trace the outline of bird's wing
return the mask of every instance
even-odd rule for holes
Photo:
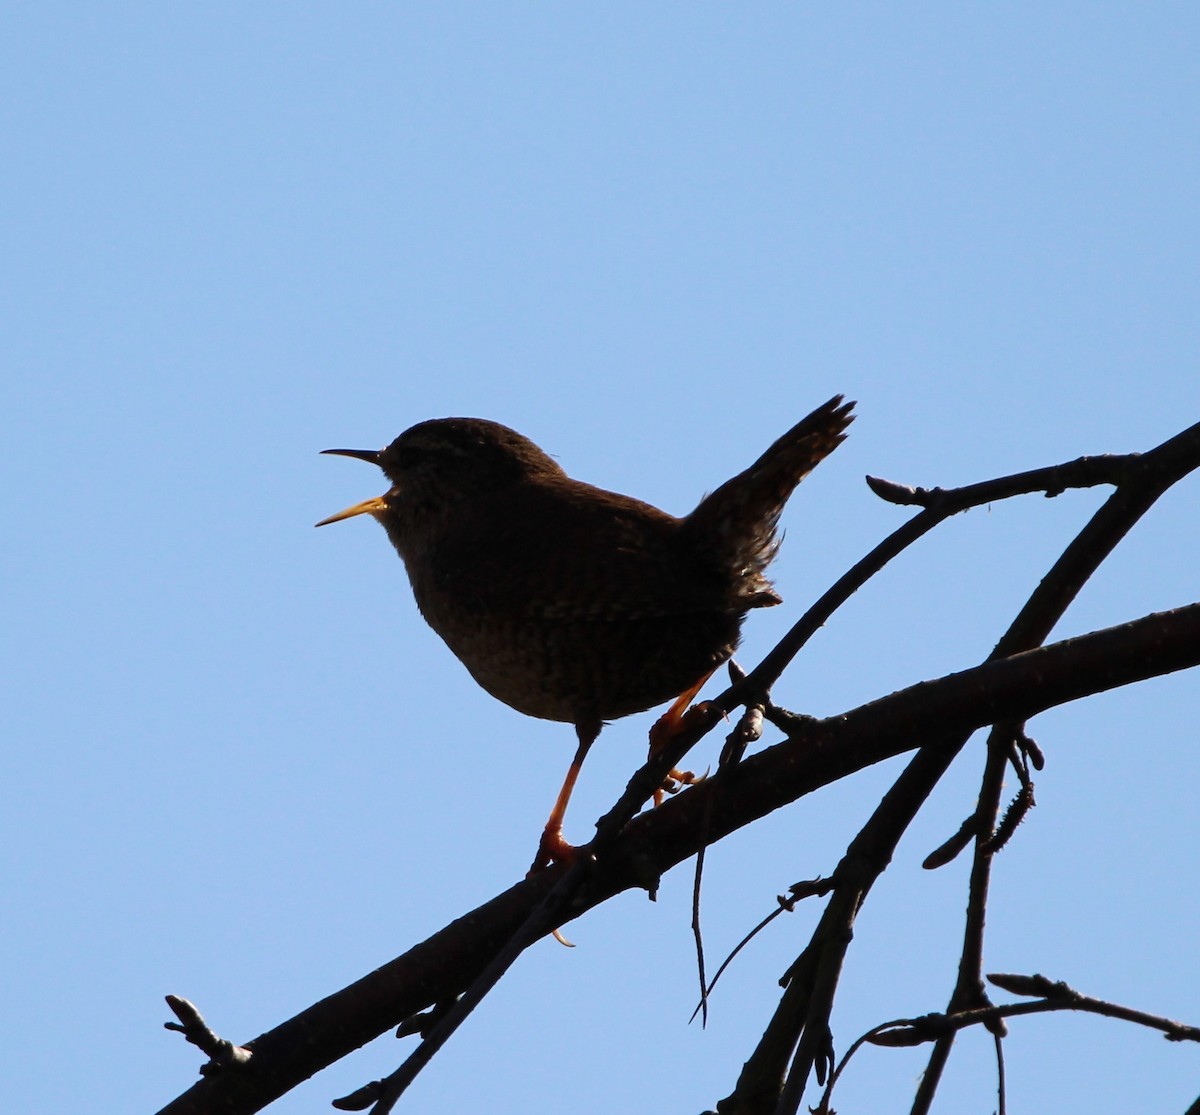
[[[439,555],[439,576],[463,604],[484,612],[522,618],[607,621],[683,614],[720,607],[725,599],[720,576],[703,565],[680,539],[681,521],[641,501],[571,482],[570,487],[529,490],[519,496],[530,505],[513,506],[513,513],[498,529],[493,522],[489,534],[456,533],[456,551]],[[471,569],[470,578],[457,579],[458,568]]]

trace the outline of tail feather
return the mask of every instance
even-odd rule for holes
[[[762,606],[781,602],[762,574],[779,549],[777,529],[783,508],[796,486],[846,438],[845,430],[853,419],[854,402],[845,403],[843,395],[837,395],[807,416],[775,442],[755,463],[705,497],[686,519],[684,530],[695,535],[716,558],[720,567],[741,583],[747,606]]]

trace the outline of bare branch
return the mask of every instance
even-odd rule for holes
[[[987,979],[996,986],[1015,994],[1037,996],[1036,1002],[993,1005],[951,1013],[933,1013],[915,1018],[897,1019],[877,1025],[856,1040],[839,1062],[828,1083],[816,1113],[829,1112],[833,1091],[855,1054],[866,1044],[889,1048],[907,1048],[934,1041],[971,1026],[983,1025],[995,1034],[1000,1078],[1000,1093],[1003,1098],[1003,1060],[997,1027],[1006,1019],[1028,1015],[1061,1011],[1080,1011],[1131,1022],[1161,1031],[1168,1040],[1200,1042],[1200,1028],[1081,994],[1065,983],[1042,976],[990,974]]]
[[[647,873],[664,872],[695,853],[702,838],[708,795],[716,793],[710,839],[714,841],[823,786],[947,732],[967,732],[1005,716],[1023,719],[1067,701],[1200,664],[1200,603],[1069,640],[911,687],[839,716],[816,722],[796,738],[768,747],[629,823],[562,918],[568,921],[623,890],[643,888]],[[216,1108],[234,1115],[255,1112],[308,1077],[430,1005],[462,990],[519,928],[566,872],[557,866],[520,882],[367,976],[253,1040],[254,1058],[236,1074],[202,1080],[162,1109],[163,1115],[205,1115]]]
[[[754,1110],[757,1092],[766,1076],[758,1054],[779,1050],[778,1024],[793,1029],[798,1042],[776,1109],[778,1115],[798,1113],[803,1093],[827,1033],[836,984],[857,912],[878,875],[887,867],[899,839],[970,736],[949,730],[934,737],[909,765],[846,852],[835,874],[857,882],[834,894],[802,956],[812,962],[814,947],[819,952],[811,997],[800,1004],[787,992],[733,1092],[717,1109],[724,1111]],[[1120,485],[1072,542],[1032,594],[991,654],[990,662],[1029,653],[1044,640],[1090,576],[1137,521],[1172,484],[1200,464],[1200,427],[1199,423],[1143,456],[1123,457],[1115,475]],[[976,856],[973,861],[967,922],[958,980],[950,1002],[952,1010],[986,1003],[981,980],[983,916],[990,875],[990,855],[982,850],[995,827],[1005,755],[998,741],[1015,736],[1012,729],[994,731],[975,819]],[[864,559],[818,602],[745,683],[768,688],[774,670],[781,667],[810,634],[809,624],[824,620],[824,609],[836,606],[839,592],[851,590],[876,562],[881,564],[943,517],[986,492],[996,496],[1007,482],[1013,494],[1036,473],[939,494],[929,507]],[[951,1047],[952,1034],[937,1043],[918,1087],[912,1115],[924,1115],[929,1109]],[[1022,723],[1027,717],[997,716],[989,724]]]
[[[782,1110],[795,1110],[809,1072],[831,1062],[828,1018],[855,915],[917,809],[973,731],[986,725],[1019,725],[1043,710],[1093,693],[1200,664],[1200,605],[1193,605],[1045,647],[1038,647],[1095,567],[1163,491],[1200,462],[1199,425],[1141,457],[1093,458],[926,497],[923,510],[836,582],[756,669],[715,699],[688,712],[679,735],[636,774],[615,807],[599,821],[590,854],[570,868],[556,867],[520,882],[383,967],[247,1044],[254,1054],[234,1071],[207,1076],[162,1111],[253,1113],[320,1069],[435,1003],[442,1005],[411,1065],[422,1064],[529,943],[625,889],[653,889],[659,876],[706,845],[792,801],[888,757],[921,748],[834,872],[835,888],[812,941],[792,966],[781,1007],[757,1052],[757,1087],[777,1091],[790,1056]],[[1117,482],[1118,489],[1059,559],[983,666],[909,688],[826,721],[788,715],[769,702],[770,689],[802,645],[847,597],[882,565],[946,517],[975,503],[1035,489],[1054,494],[1065,486]],[[788,739],[720,770],[660,809],[633,817],[692,745],[738,705],[761,707],[763,717],[786,731]],[[996,829],[990,758],[975,829],[977,862],[985,884],[987,855],[980,845]],[[959,988],[982,955],[965,942]],[[991,752],[1003,771],[1014,737],[1011,729]]]

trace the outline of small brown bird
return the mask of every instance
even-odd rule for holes
[[[853,406],[836,395],[775,442],[756,463],[703,498],[691,513],[678,519],[644,502],[575,480],[533,442],[499,423],[475,418],[434,419],[414,425],[382,450],[325,450],[378,464],[392,485],[385,493],[318,522],[318,526],[367,513],[380,521],[404,562],[418,607],[427,621],[485,690],[523,714],[574,724],[578,740],[576,755],[545,830],[534,868],[568,857],[573,849],[562,837],[562,819],[579,769],[602,724],[680,696],[669,714],[675,721],[709,675],[733,654],[748,610],[782,603],[763,573],[778,549],[777,525],[785,503],[799,482],[844,439]]]

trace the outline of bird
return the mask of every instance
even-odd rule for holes
[[[530,872],[574,857],[577,850],[563,837],[563,818],[582,763],[604,724],[675,699],[664,721],[668,736],[711,673],[733,656],[747,612],[783,602],[765,573],[780,545],[779,522],[786,502],[802,479],[844,440],[855,404],[837,394],[782,435],[748,468],[705,495],[690,513],[678,518],[646,502],[571,478],[553,457],[513,429],[485,418],[453,417],[419,421],[381,450],[331,449],[322,451],[378,465],[391,485],[387,491],[319,521],[318,527],[366,514],[380,522],[404,564],[419,612],[485,691],[525,715],[574,725],[577,750],[542,836]]]

